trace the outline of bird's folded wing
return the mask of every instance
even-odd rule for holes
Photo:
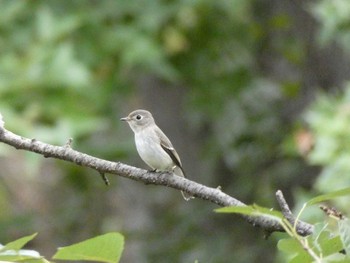
[[[155,131],[158,133],[158,137],[160,138],[160,144],[162,148],[171,158],[176,166],[178,166],[181,170],[183,174],[184,175],[185,175],[184,171],[182,167],[181,161],[178,154],[172,145],[170,141],[163,132],[160,129]]]
[[[177,153],[174,148],[170,148],[166,146],[162,143],[161,142],[161,146],[165,152],[169,155],[175,164],[176,165],[180,167],[181,167],[181,163]]]

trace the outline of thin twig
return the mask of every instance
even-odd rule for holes
[[[291,225],[294,225],[295,221],[295,217],[292,213],[287,202],[286,201],[283,194],[281,190],[278,190],[276,193],[276,198],[281,209],[281,211],[284,216],[288,221]]]
[[[298,220],[298,217],[296,218],[291,211],[288,204],[285,199],[283,194],[281,190],[276,191],[276,198],[278,202],[281,209],[281,211],[285,218],[284,220],[286,220],[284,224],[285,229],[288,234],[299,242],[303,248],[317,263],[321,262],[321,260],[319,256],[311,249],[306,238],[299,236],[297,230],[299,225],[301,221]]]
[[[285,199],[283,194],[281,190],[278,190],[276,193],[276,198],[278,202],[281,209],[281,211],[284,216],[289,223],[294,226],[294,227],[297,231],[300,234],[298,230],[300,226],[299,224],[302,223],[303,225],[303,222],[299,220],[300,214],[301,214],[300,212],[296,218],[293,213],[291,211],[288,204]]]
[[[108,185],[109,187],[110,183],[108,177],[104,174],[106,173],[100,172],[99,172],[102,178],[102,179],[107,187]]]

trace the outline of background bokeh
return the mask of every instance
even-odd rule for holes
[[[118,120],[134,109],[145,108],[152,112],[158,124],[172,141],[182,159],[183,165],[190,179],[212,187],[221,186],[225,192],[244,202],[277,208],[274,193],[280,188],[295,209],[311,197],[350,185],[350,45],[350,2],[346,0],[295,0],[219,0],[147,0],[64,1],[52,0],[0,0],[0,109],[8,129],[21,135],[61,146],[72,136],[75,149],[97,157],[145,168],[136,151],[131,130]],[[30,246],[50,259],[56,249],[106,232],[119,231],[127,237],[122,262],[232,262],[281,262],[285,260],[276,250],[276,241],[282,234],[276,234],[264,241],[262,231],[251,226],[239,217],[214,213],[215,205],[201,200],[184,202],[179,192],[168,188],[147,185],[110,175],[111,187],[106,187],[96,171],[0,145],[0,244],[36,232],[40,233]],[[316,208],[306,210],[302,217],[312,223],[322,219],[322,213]],[[350,213],[347,197],[334,204],[345,213]]]

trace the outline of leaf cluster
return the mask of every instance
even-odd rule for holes
[[[316,224],[313,234],[307,237],[302,237],[295,232],[295,224],[293,225],[284,218],[283,214],[277,211],[255,205],[244,207],[227,207],[214,210],[220,213],[236,213],[251,216],[260,216],[271,217],[280,222],[289,237],[278,240],[277,248],[284,254],[284,258],[287,258],[289,263],[328,262],[350,262],[349,249],[350,251],[350,221],[345,217],[338,218],[332,217],[337,223],[337,227],[330,227],[328,223],[324,223],[320,222]],[[316,204],[341,197],[349,195],[350,191],[350,187],[324,195],[317,196],[305,203],[303,208],[299,213],[296,219],[296,222],[305,209]]]
[[[52,259],[57,260],[68,260],[73,261],[78,260],[82,260],[98,262],[113,263],[119,262],[124,246],[124,237],[119,233],[109,233],[92,238],[66,247],[62,247],[53,255]],[[10,262],[20,262],[43,263],[49,263],[50,261],[41,256],[37,251],[24,249],[23,248],[26,244],[34,238],[38,234],[34,234],[16,240],[9,243],[4,246],[0,246],[0,260]]]

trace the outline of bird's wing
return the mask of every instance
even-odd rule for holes
[[[181,169],[183,174],[185,175],[184,171],[182,167],[181,161],[178,154],[172,145],[170,141],[166,136],[160,129],[156,129],[156,132],[158,136],[160,139],[160,144],[162,148],[171,158],[175,164],[177,166]]]

